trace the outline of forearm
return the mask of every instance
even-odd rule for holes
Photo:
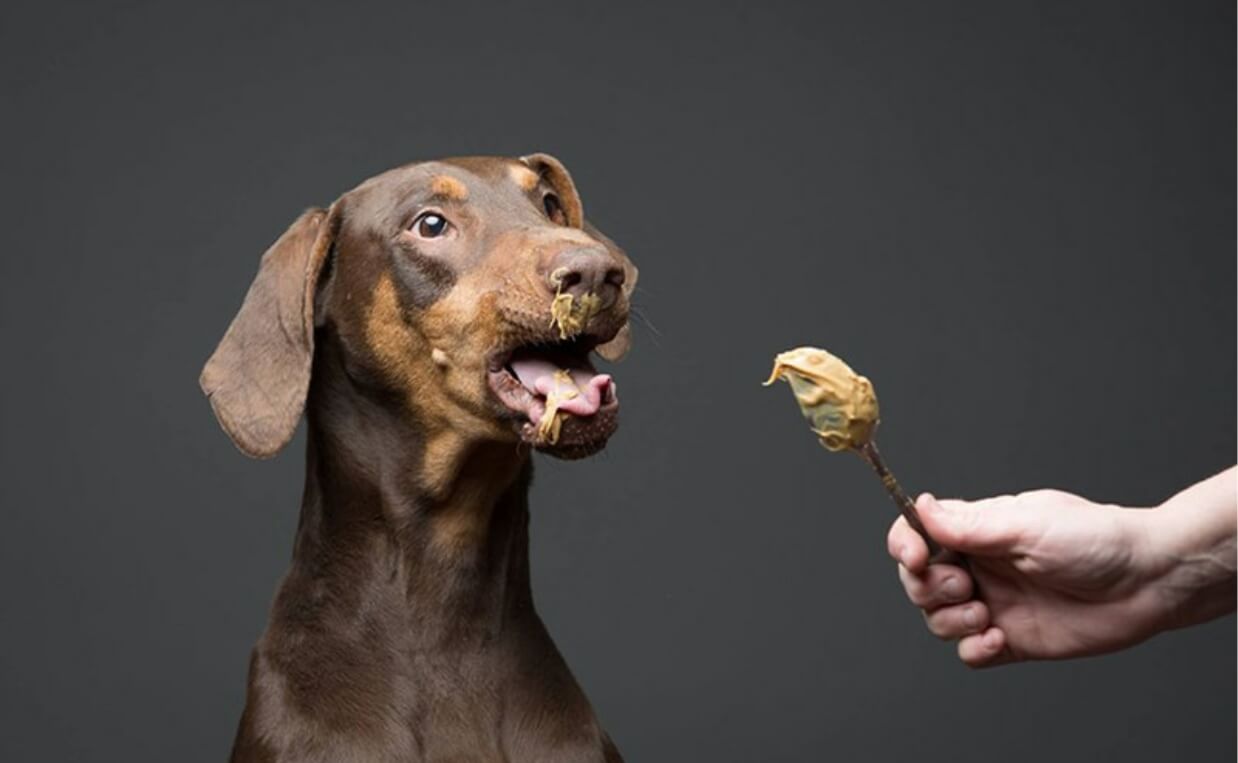
[[[1209,620],[1234,611],[1238,562],[1238,467],[1234,467],[1192,486],[1172,497],[1147,515],[1148,546],[1151,550],[1153,567],[1159,572],[1153,585],[1164,610],[1161,629],[1179,628]]]

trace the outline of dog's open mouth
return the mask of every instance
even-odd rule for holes
[[[505,406],[517,415],[517,430],[523,440],[557,456],[568,458],[584,457],[600,450],[617,427],[618,402],[615,385],[610,375],[596,372],[589,355],[598,342],[596,337],[581,336],[572,340],[519,346],[492,359],[489,375],[490,387]]]

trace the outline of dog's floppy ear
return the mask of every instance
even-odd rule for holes
[[[556,158],[546,153],[534,153],[520,158],[523,162],[553,187],[560,197],[560,202],[569,226],[580,228],[584,225],[583,205],[579,194],[572,179],[565,166]]]
[[[199,382],[222,426],[242,453],[259,459],[274,456],[291,438],[303,410],[310,379],[314,340],[314,308],[316,287],[339,226],[338,204],[330,210],[311,209],[302,214],[264,254],[256,276],[241,307],[215,351],[204,366]]]

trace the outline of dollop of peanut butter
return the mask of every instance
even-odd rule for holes
[[[825,350],[811,347],[799,347],[776,356],[771,374],[765,385],[769,385],[781,378],[789,383],[803,414],[824,446],[831,451],[862,448],[872,440],[879,418],[879,408],[873,387],[868,379],[858,374],[843,361]]]

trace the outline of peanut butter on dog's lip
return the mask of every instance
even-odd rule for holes
[[[556,285],[556,294],[551,305],[551,317],[550,328],[558,327],[560,340],[566,340],[581,332],[592,317],[601,308],[601,298],[591,292],[586,293],[576,300],[572,294],[562,292],[562,283],[568,272],[568,268],[560,268],[551,273],[551,281]]]
[[[872,440],[879,418],[879,408],[873,387],[868,379],[858,374],[840,359],[824,350],[811,347],[799,347],[777,355],[767,386],[782,378],[789,383],[802,412],[823,445],[831,451],[860,450]]]

